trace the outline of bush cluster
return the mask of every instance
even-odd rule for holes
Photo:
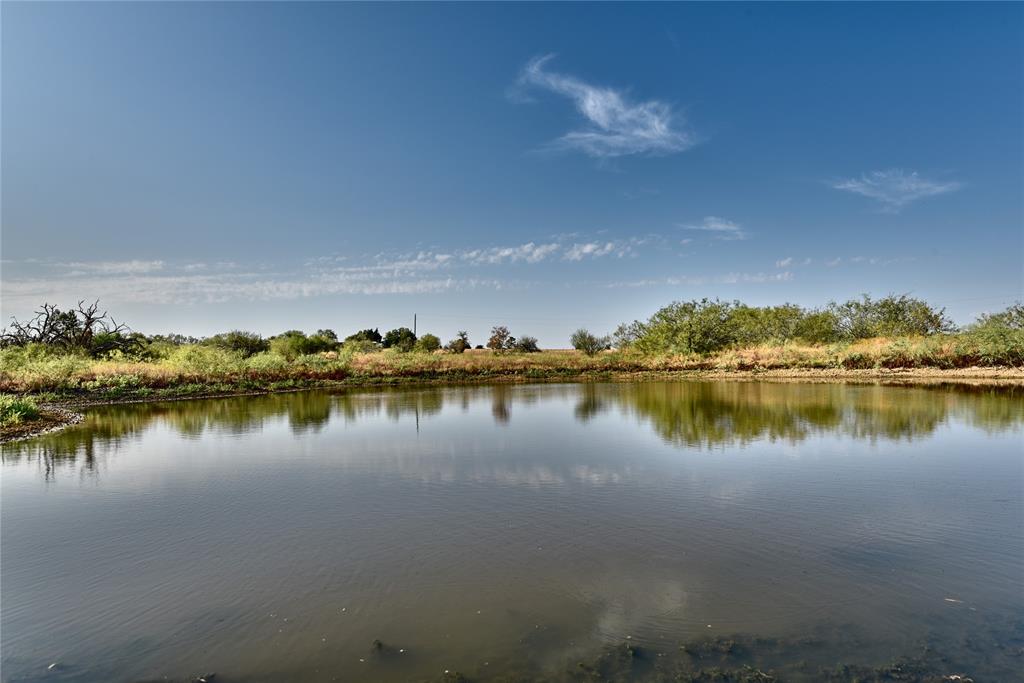
[[[842,303],[832,303],[822,309],[806,309],[793,304],[757,307],[741,303],[707,299],[675,302],[659,310],[647,320],[621,325],[613,335],[616,348],[632,348],[647,353],[694,353],[704,355],[729,348],[799,340],[815,344],[847,342],[876,337],[924,336],[953,331],[953,326],[942,309],[936,309],[924,301],[905,295],[891,295],[876,300],[865,296]]]
[[[512,352],[527,353],[539,352],[538,340],[534,337],[526,335],[518,339],[512,335],[506,326],[496,326],[492,328],[491,335],[486,346],[496,353]]]

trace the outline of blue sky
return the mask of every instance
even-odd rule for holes
[[[478,343],[494,323],[559,347],[579,325],[602,333],[677,299],[708,297],[810,305],[867,293],[909,292],[945,306],[958,323],[1021,298],[1024,249],[1024,5],[1018,4],[403,4],[2,3],[2,300],[4,317],[26,315],[37,303],[96,298],[139,331],[206,334],[230,328],[259,330],[392,328],[419,316],[419,329],[448,338],[465,328]]]

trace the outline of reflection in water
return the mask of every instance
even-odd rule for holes
[[[4,681],[194,680],[196,671],[216,671],[223,680],[445,680],[445,669],[465,671],[472,680],[702,680],[693,671],[733,670],[715,680],[768,680],[742,666],[776,668],[785,681],[932,680],[967,671],[977,680],[1014,680],[1023,646],[1020,435],[1024,406],[1020,389],[685,382],[640,384],[512,385],[337,393],[314,392],[93,408],[80,426],[3,448],[2,624]],[[928,661],[927,677],[903,662],[890,672],[870,669],[922,651]]]
[[[869,386],[834,384],[710,383],[677,383],[633,384],[620,387],[596,386],[581,399],[581,410],[585,412],[593,405],[615,403],[634,414],[649,421],[666,441],[685,446],[715,446],[747,443],[763,438],[799,441],[814,433],[833,432],[859,439],[910,439],[926,436],[954,416],[972,425],[994,430],[1016,428],[1024,419],[1024,394],[1019,387],[997,387],[945,389]]]
[[[666,442],[685,447],[741,446],[762,439],[798,442],[816,434],[834,433],[858,439],[912,439],[925,437],[952,418],[991,432],[1019,429],[1024,419],[1024,389],[1015,386],[893,387],[866,385],[735,382],[670,382],[646,383],[466,387],[343,393],[303,392],[258,396],[113,406],[90,409],[83,424],[63,432],[4,446],[3,461],[36,458],[49,476],[60,463],[79,463],[87,472],[96,469],[97,448],[107,449],[160,423],[183,436],[197,438],[208,432],[242,436],[284,418],[295,435],[320,432],[334,419],[348,423],[376,417],[427,419],[441,413],[446,404],[466,411],[473,400],[489,400],[494,423],[507,424],[513,419],[514,405],[531,406],[545,396],[575,399],[575,418],[583,423],[614,409],[648,423]]]

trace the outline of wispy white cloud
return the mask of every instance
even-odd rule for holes
[[[193,304],[198,303],[216,303],[237,300],[283,300],[335,294],[417,294],[464,290],[482,287],[500,289],[503,285],[502,281],[477,278],[435,277],[431,278],[415,277],[360,270],[339,269],[310,273],[266,273],[260,272],[196,274],[128,274],[115,277],[77,274],[61,278],[28,278],[4,282],[5,307],[15,308],[36,305],[42,301],[70,301],[85,295],[111,303]]]
[[[860,178],[853,178],[836,180],[828,183],[835,189],[851,192],[876,200],[880,204],[883,211],[896,213],[912,202],[925,198],[955,191],[964,185],[957,181],[937,182],[922,177],[916,172],[909,172],[899,169],[888,169],[863,174]]]
[[[523,244],[448,251],[427,249],[408,253],[379,253],[371,256],[324,255],[309,259],[293,268],[276,269],[252,264],[244,267],[233,262],[95,261],[60,262],[45,260],[9,261],[2,284],[4,305],[15,309],[38,305],[42,301],[68,301],[84,297],[99,298],[112,304],[119,302],[166,304],[214,303],[236,300],[276,300],[340,294],[419,294],[482,288],[499,289],[522,286],[522,280],[497,277],[512,264],[538,264],[548,261],[576,262],[610,256],[624,256],[655,238],[646,236],[624,240],[527,242]]]
[[[715,216],[709,216],[704,218],[700,224],[682,224],[678,227],[688,230],[702,231],[714,233],[715,239],[726,240],[742,240],[748,238],[748,233],[742,229],[740,225],[734,222]]]
[[[128,260],[124,261],[110,261],[88,262],[78,261],[52,264],[62,268],[70,268],[73,272],[107,274],[113,275],[118,274],[126,274],[147,273],[162,270],[165,264],[163,260]]]
[[[553,255],[562,248],[560,244],[554,243],[535,244],[533,241],[521,245],[508,247],[493,247],[460,252],[459,257],[465,261],[478,264],[495,264],[520,262],[533,263],[538,263]]]
[[[688,131],[681,128],[681,124],[669,105],[661,101],[631,102],[623,92],[610,88],[591,85],[573,76],[546,70],[547,63],[555,56],[550,54],[532,59],[524,68],[518,80],[521,89],[532,86],[545,89],[572,99],[579,113],[586,119],[586,125],[582,128],[568,132],[552,144],[554,148],[577,150],[594,157],[609,158],[637,154],[666,154],[684,151],[695,144],[694,136]]]
[[[836,257],[836,258],[826,261],[825,264],[828,267],[835,267],[839,265],[842,261],[842,257]]]
[[[788,271],[780,273],[730,273],[718,281],[728,284],[741,283],[756,283],[779,282],[784,282],[792,280],[792,273]]]
[[[607,242],[597,242],[575,243],[565,251],[562,258],[568,261],[579,261],[585,258],[598,258],[608,255],[613,255],[621,257],[631,252],[631,245],[609,241]]]
[[[686,285],[695,286],[711,284],[726,284],[749,283],[753,284],[792,281],[793,274],[787,271],[780,273],[740,273],[736,272],[715,276],[675,276],[627,281],[618,281],[606,283],[605,288],[633,288],[657,286],[682,286]]]
[[[776,268],[786,268],[794,266],[807,266],[813,263],[813,259],[809,257],[804,258],[799,260],[791,256],[776,261],[775,264]]]

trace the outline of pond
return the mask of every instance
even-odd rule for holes
[[[903,670],[910,680],[940,680],[955,673],[989,681],[1021,680],[1024,669],[1024,465],[1022,461],[1023,390],[1019,387],[926,387],[738,382],[670,382],[554,385],[513,385],[289,394],[89,408],[84,422],[65,431],[3,446],[0,549],[3,681],[189,681],[213,671],[217,681],[598,680],[708,680],[716,669],[730,680],[820,680],[849,680]]]

